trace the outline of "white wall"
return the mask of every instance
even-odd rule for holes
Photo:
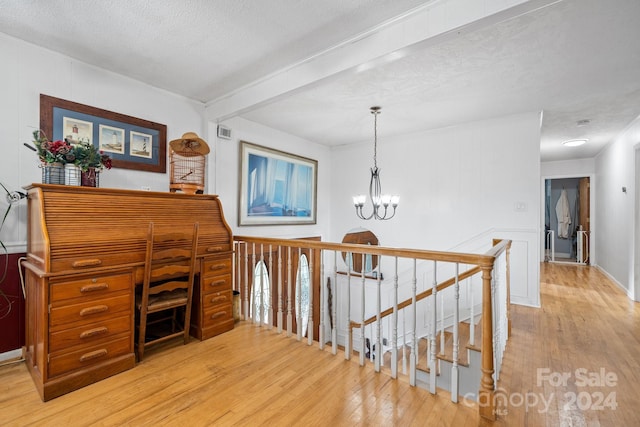
[[[41,182],[41,172],[36,154],[24,147],[23,143],[31,144],[33,131],[39,128],[39,95],[44,94],[140,118],[167,125],[167,142],[189,131],[193,131],[206,138],[203,117],[204,107],[202,103],[190,100],[113,73],[82,63],[70,58],[4,35],[0,33],[0,56],[2,63],[0,70],[0,144],[3,154],[0,158],[0,181],[12,191],[35,182]],[[137,189],[146,186],[155,191],[168,191],[169,175],[120,169],[112,169],[103,173],[99,180],[102,187]],[[11,252],[22,252],[26,250],[26,207],[23,201],[10,214],[0,236]],[[3,194],[0,200],[0,210],[3,215],[7,207]]]
[[[523,304],[539,306],[539,297],[540,169],[539,152],[540,130],[539,113],[529,113],[461,125],[453,127],[408,135],[389,137],[379,133],[378,158],[383,192],[400,194],[400,204],[396,217],[390,221],[363,221],[356,218],[350,196],[368,191],[373,152],[372,141],[332,149],[331,172],[331,240],[339,242],[348,230],[358,227],[368,228],[376,234],[383,246],[446,250],[472,239],[476,235],[488,232],[493,236],[514,239],[513,253],[520,274],[512,284],[512,301]]]
[[[541,162],[541,176],[544,177],[558,178],[571,177],[584,177],[592,175],[595,171],[595,158],[589,158],[587,159],[581,159],[561,161],[545,162]]]
[[[598,256],[598,266],[603,270],[626,291],[630,297],[640,301],[640,293],[637,285],[634,290],[634,279],[637,269],[635,259],[636,224],[634,219],[638,216],[636,205],[638,177],[640,173],[636,168],[636,158],[640,136],[640,118],[637,118],[627,129],[624,133],[617,138],[595,158],[596,176],[596,189],[598,196],[598,202],[596,206],[596,213],[598,217],[598,228],[595,235],[595,243]],[[626,187],[626,193],[622,191],[622,187]]]
[[[209,126],[210,142],[215,142],[214,148],[209,167],[209,187],[211,193],[218,194],[223,204],[227,221],[236,235],[241,235],[288,238],[320,236],[326,241],[330,227],[330,212],[333,201],[330,186],[330,152],[328,147],[314,143],[244,119],[237,117],[223,123],[232,130],[232,140],[215,138],[217,125],[212,123]],[[317,194],[317,223],[313,225],[238,226],[239,171],[240,141],[245,141],[313,159],[318,161]]]

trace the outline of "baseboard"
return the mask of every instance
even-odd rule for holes
[[[510,303],[514,305],[516,305],[534,308],[541,308],[541,305],[532,303],[529,301],[524,299],[516,298],[512,297]]]
[[[7,361],[16,360],[21,360],[24,358],[23,355],[23,349],[14,349],[16,350],[7,351],[9,352],[0,353],[0,364],[3,362]]]
[[[609,273],[601,267],[597,265],[592,266],[597,269],[603,274],[611,281],[615,284],[626,294],[629,299],[633,300],[633,296],[632,291],[624,286]]]

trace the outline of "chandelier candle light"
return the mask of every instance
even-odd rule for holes
[[[374,219],[379,220],[386,220],[390,219],[395,215],[397,207],[399,203],[399,195],[382,194],[380,179],[380,170],[377,166],[377,117],[380,113],[381,107],[375,106],[370,108],[371,112],[374,116],[374,166],[371,170],[371,176],[369,190],[369,196],[371,200],[373,209],[370,215],[366,216],[363,213],[363,209],[366,199],[366,195],[358,195],[353,197],[353,201],[356,211],[357,216],[361,219],[366,220]],[[393,209],[392,213],[388,211],[390,205]],[[390,213],[390,216],[386,216]]]

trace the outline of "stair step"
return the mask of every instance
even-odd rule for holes
[[[458,327],[459,339],[458,364],[467,367],[469,366],[469,359],[468,350],[480,352],[481,336],[481,320],[475,325],[474,334],[474,345],[469,344],[470,329],[470,325],[468,321],[460,322]],[[444,333],[445,342],[444,345],[444,351],[439,350],[441,346],[440,331],[435,340],[436,346],[436,356],[438,359],[453,363],[453,328],[448,328]],[[423,337],[417,340],[417,369],[428,373],[430,370],[428,366],[427,347],[427,339]],[[391,352],[386,352],[384,356],[383,365],[390,366],[391,360]],[[400,346],[397,353],[398,363],[399,367],[402,363],[402,347]],[[407,364],[411,350],[410,346],[406,345]]]
[[[480,352],[481,351],[482,333],[482,317],[481,315],[477,324],[475,324],[474,335],[474,345],[470,344],[468,339],[465,347],[469,349]],[[467,327],[469,326],[468,322],[461,322],[466,323]]]

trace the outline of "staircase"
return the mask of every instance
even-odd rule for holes
[[[471,325],[469,320],[461,321],[458,326],[459,339],[458,364],[458,369],[462,371],[460,375],[459,395],[472,400],[476,400],[481,373],[481,350],[480,346],[482,334],[482,321],[480,315],[474,325],[474,337],[471,341]],[[454,365],[454,357],[453,326],[445,329],[444,333],[439,332],[436,338],[436,348],[438,387],[451,391],[451,372]],[[428,365],[429,345],[427,337],[422,337],[417,340],[417,385],[428,390],[430,369]],[[408,367],[408,360],[411,349],[410,344],[398,348],[397,354],[399,371],[406,375]],[[390,347],[386,347],[383,359],[383,366],[391,366],[391,356]],[[442,335],[444,335],[444,345],[442,348]]]

